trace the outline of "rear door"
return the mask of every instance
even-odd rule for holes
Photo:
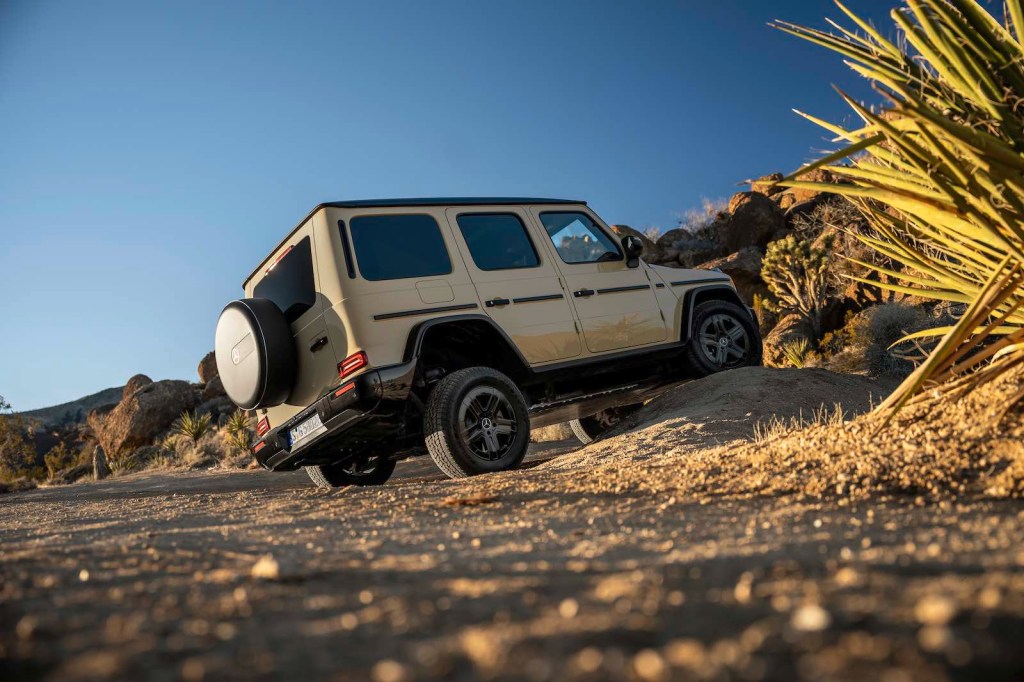
[[[293,234],[279,249],[278,255],[267,266],[253,288],[252,297],[272,300],[283,313],[291,326],[296,347],[297,363],[296,382],[286,404],[270,409],[271,424],[279,424],[316,400],[326,391],[337,377],[337,360],[328,339],[322,300],[317,284],[313,235],[309,222]]]
[[[505,206],[492,207],[448,208],[446,216],[487,315],[509,336],[529,363],[537,364],[575,357],[582,353],[580,337],[569,301],[549,254],[534,242],[527,227],[529,217],[522,208]]]
[[[584,210],[547,210],[543,207],[532,207],[531,212],[548,238],[545,246],[557,262],[581,325],[587,350],[596,353],[627,349],[662,342],[667,339],[667,326],[656,298],[653,286],[644,267],[628,268],[617,239]]]

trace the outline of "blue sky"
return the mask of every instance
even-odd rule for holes
[[[831,146],[820,131],[791,112],[794,107],[840,122],[849,118],[830,83],[867,95],[835,56],[765,26],[774,17],[820,26],[840,11],[824,0],[639,2],[135,2],[0,1],[0,340],[0,392],[18,409],[32,409],[121,384],[133,374],[196,380],[195,365],[211,346],[216,317],[254,265],[317,202],[333,199],[444,195],[536,195],[587,199],[608,222],[671,229],[677,214],[709,198],[729,197],[742,180],[776,170],[791,170]],[[850,5],[887,27],[890,2],[850,0]]]

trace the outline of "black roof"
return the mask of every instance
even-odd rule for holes
[[[292,235],[300,227],[319,210],[326,207],[341,208],[376,208],[432,206],[517,205],[521,204],[548,205],[587,204],[581,200],[525,197],[429,197],[425,198],[403,198],[360,200],[347,200],[321,203],[314,207],[288,234],[271,253],[276,252]],[[269,254],[244,281],[243,284],[255,276],[269,259]]]
[[[401,198],[366,200],[350,200],[322,203],[318,207],[354,208],[377,207],[402,207],[425,206],[458,205],[505,205],[528,204],[585,204],[585,201],[547,198],[523,197],[427,197],[425,198]]]

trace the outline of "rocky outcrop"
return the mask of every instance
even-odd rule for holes
[[[779,172],[774,172],[751,182],[751,191],[771,197],[783,192],[786,189],[775,184],[783,179],[783,174]]]
[[[142,387],[153,383],[153,380],[149,377],[143,374],[138,374],[131,377],[127,382],[124,388],[122,396],[122,400],[127,399]]]
[[[200,398],[203,403],[217,398],[224,397],[227,395],[219,375],[213,377],[202,389]]]
[[[772,200],[763,194],[752,192],[742,192],[733,196],[729,203],[730,218],[723,225],[724,230],[720,240],[727,253],[734,252],[748,246],[756,246],[764,248],[771,239],[786,228],[785,215]]]
[[[767,289],[761,277],[761,270],[763,254],[759,248],[753,246],[743,248],[738,251],[727,256],[709,261],[702,265],[701,269],[717,269],[731,277],[742,300],[748,305],[752,305],[754,294],[764,294]]]
[[[198,365],[197,372],[201,384],[209,384],[214,378],[218,376],[218,371],[215,358],[215,354],[212,350],[204,356],[200,361]]]
[[[186,381],[168,380],[148,383],[124,398],[116,407],[105,413],[95,411],[89,415],[89,422],[99,444],[107,454],[113,456],[150,443],[159,435],[166,431],[183,411],[193,409],[199,403],[199,396],[195,388]]]
[[[806,325],[800,317],[793,313],[784,317],[763,340],[763,361],[766,366],[773,367],[783,367],[787,366],[784,349],[787,344],[804,339],[809,339],[811,335]]]

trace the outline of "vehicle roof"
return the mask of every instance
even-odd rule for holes
[[[247,277],[243,282],[243,287],[255,276],[277,250],[304,224],[318,211],[323,208],[380,208],[434,206],[515,205],[527,204],[536,205],[558,205],[581,204],[586,205],[586,201],[580,200],[528,197],[425,197],[421,198],[404,198],[349,200],[319,203],[300,221]]]

